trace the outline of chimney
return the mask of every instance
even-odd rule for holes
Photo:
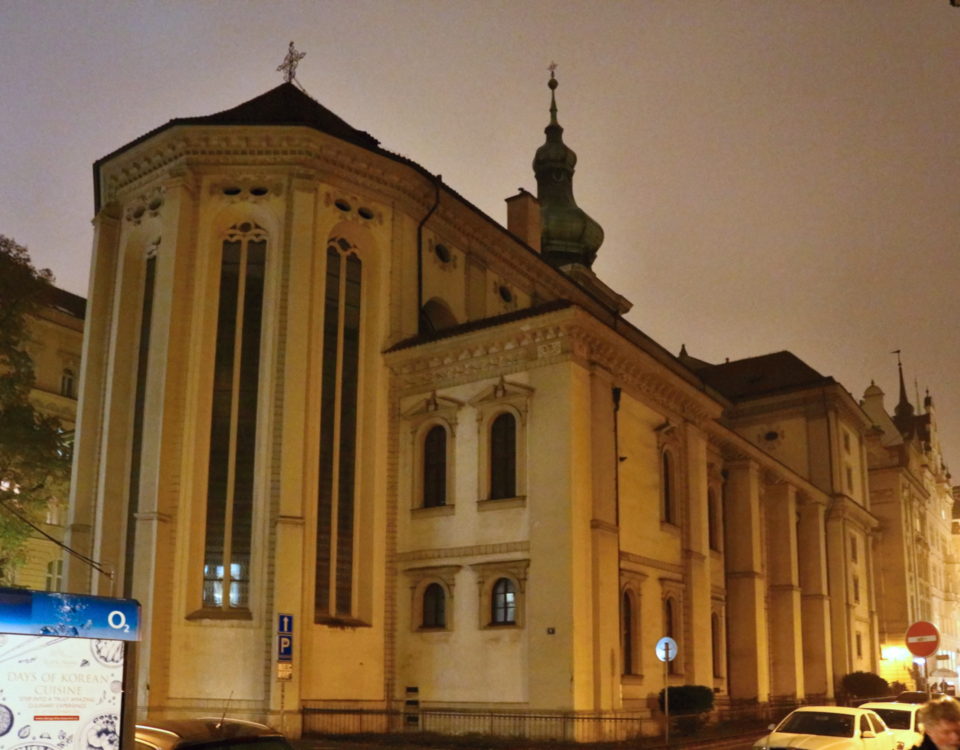
[[[507,207],[507,230],[539,253],[541,249],[541,223],[539,202],[536,197],[524,189],[519,187],[519,193],[506,199]]]

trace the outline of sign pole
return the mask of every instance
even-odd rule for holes
[[[664,669],[664,704],[665,726],[665,744],[669,745],[670,714],[669,713],[669,685],[668,681],[669,673],[669,644],[666,644],[667,658],[663,661]]]

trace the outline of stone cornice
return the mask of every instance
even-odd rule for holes
[[[844,520],[849,520],[857,523],[868,530],[879,527],[879,521],[874,515],[845,495],[838,494],[833,497],[827,511],[827,521]]]
[[[434,189],[429,179],[409,165],[369,151],[308,128],[289,126],[220,126],[178,125],[118,155],[100,167],[101,194],[104,204],[132,191],[138,192],[151,181],[185,169],[200,173],[239,170],[245,175],[262,173],[274,176],[293,170],[296,175],[315,173],[326,181],[344,182],[406,204],[412,215],[423,212],[433,203]]]
[[[416,550],[397,553],[394,559],[397,562],[411,562],[425,560],[439,560],[457,558],[485,556],[499,554],[514,554],[520,552],[529,552],[529,541],[519,541],[463,547]]]
[[[549,365],[562,361],[574,361],[589,368],[599,364],[628,392],[652,403],[675,418],[702,424],[720,413],[720,404],[677,377],[652,357],[582,309],[570,307],[565,309],[461,334],[387,353],[386,362],[398,379],[400,392],[408,395]]]
[[[621,564],[626,563],[631,563],[658,570],[674,575],[683,576],[683,565],[671,563],[665,561],[620,550],[620,558]]]

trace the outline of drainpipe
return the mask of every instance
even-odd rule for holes
[[[423,250],[423,229],[425,224],[438,207],[440,199],[440,187],[442,180],[442,175],[437,174],[434,179],[435,195],[435,199],[433,204],[427,213],[419,223],[417,230],[417,327],[418,333],[423,331],[423,322],[421,317],[423,305],[423,260],[422,256]]]

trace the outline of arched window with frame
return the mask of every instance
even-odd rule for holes
[[[447,433],[443,425],[435,425],[427,431],[423,441],[422,462],[423,494],[422,499],[422,507],[437,507],[446,505],[447,465]]]
[[[517,430],[516,417],[510,412],[503,412],[493,420],[490,430],[490,500],[516,497],[516,464]]]
[[[69,368],[64,368],[62,372],[60,390],[60,394],[68,398],[75,398],[75,378],[73,370]]]
[[[676,524],[674,498],[675,490],[674,486],[673,461],[671,453],[667,450],[663,450],[661,454],[661,491],[662,495],[661,499],[662,505],[661,512],[663,521],[672,524]]]
[[[439,583],[434,582],[427,585],[423,593],[421,619],[421,628],[446,628],[446,595],[444,589]]]
[[[491,596],[491,625],[511,625],[516,624],[516,585],[510,578],[502,577],[494,583]]]

